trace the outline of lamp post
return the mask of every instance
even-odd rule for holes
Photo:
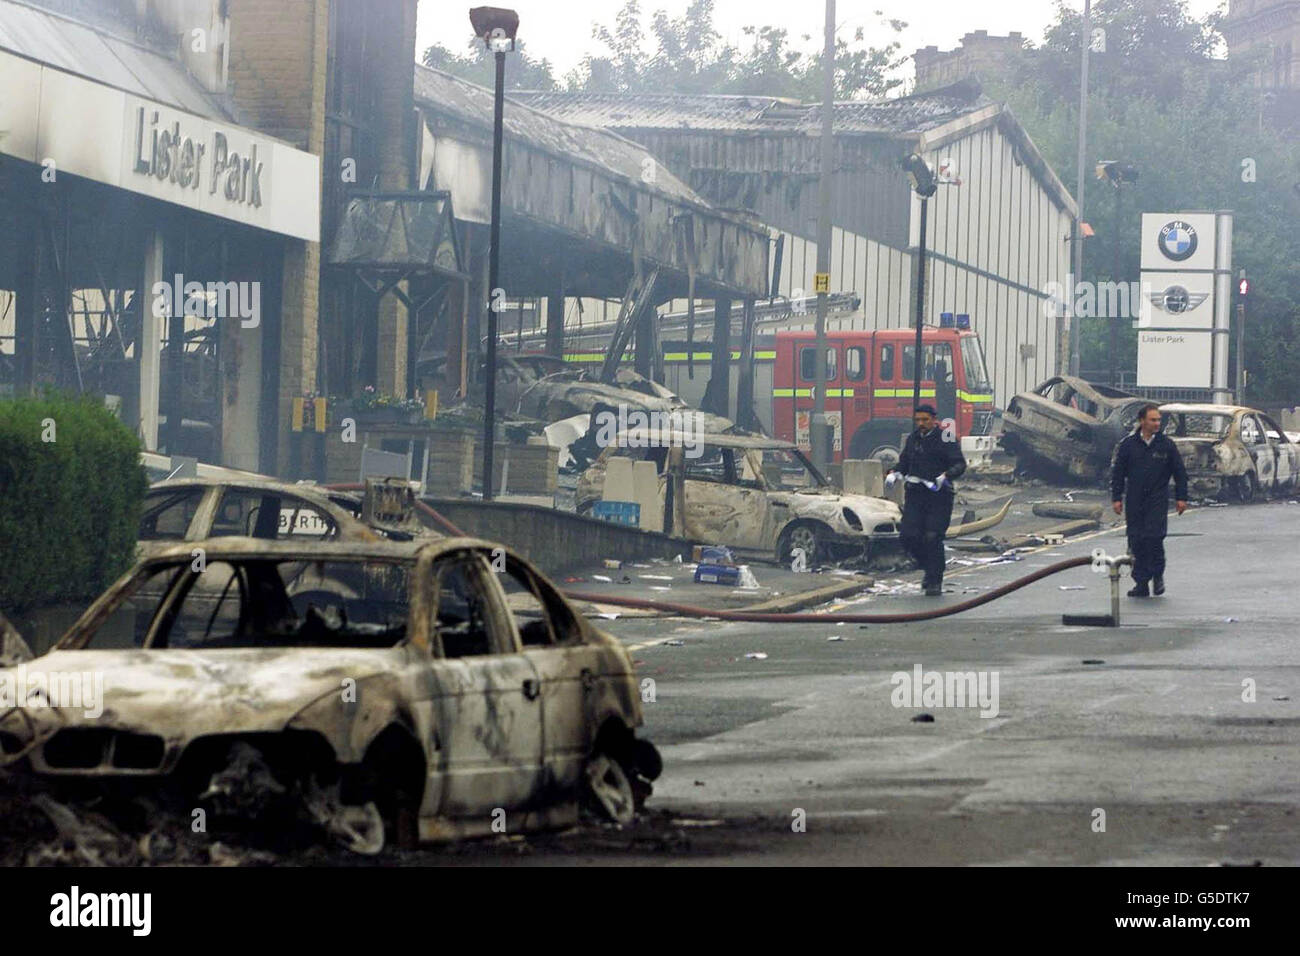
[[[1138,170],[1132,165],[1110,160],[1096,163],[1096,178],[1109,181],[1115,189],[1115,220],[1113,244],[1113,261],[1112,280],[1120,283],[1121,259],[1121,244],[1119,230],[1121,219],[1121,184],[1137,182],[1139,175]],[[1117,385],[1118,316],[1111,316],[1108,334],[1108,383],[1112,386]]]
[[[913,188],[921,200],[919,230],[917,288],[915,310],[915,348],[913,409],[921,403],[921,384],[923,373],[923,330],[925,267],[925,256],[927,233],[928,198],[936,193],[938,184],[932,170],[919,154],[912,153],[903,160],[902,165],[909,175]]]
[[[1072,248],[1073,270],[1072,286],[1081,280],[1083,269],[1084,207],[1085,189],[1085,164],[1087,123],[1089,56],[1091,41],[1091,0],[1084,0],[1081,41],[1080,99],[1077,144],[1077,212],[1072,233],[1074,243]],[[1071,375],[1079,375],[1080,330],[1078,317],[1075,313],[1073,288],[1069,297],[1071,319],[1069,333],[1068,368]]]
[[[490,7],[475,7],[468,12],[476,36],[481,37],[495,58],[493,158],[488,290],[486,376],[483,461],[483,500],[490,501],[493,495],[493,457],[495,430],[495,410],[497,319],[495,306],[499,299],[494,293],[498,286],[499,264],[501,188],[503,142],[503,117],[505,53],[514,49],[519,20],[518,13],[509,9]]]

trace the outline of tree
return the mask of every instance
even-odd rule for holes
[[[1123,186],[1123,219],[1116,223],[1112,187],[1094,180],[1088,187],[1085,217],[1097,235],[1085,241],[1083,279],[1131,281],[1138,280],[1140,212],[1197,209],[1234,210],[1234,265],[1246,265],[1253,279],[1245,356],[1251,402],[1296,402],[1299,373],[1300,278],[1295,269],[1300,243],[1292,224],[1300,214],[1300,145],[1296,132],[1271,121],[1271,96],[1255,84],[1256,57],[1223,59],[1218,13],[1194,20],[1181,0],[1099,0],[1094,9],[1096,26],[1105,31],[1105,52],[1090,55],[1088,159],[1115,159],[1137,166],[1140,182]],[[1005,100],[1067,186],[1077,195],[1076,166],[1080,15],[1060,5],[1056,21],[1041,49],[1027,51],[998,76],[980,76],[990,95]],[[1081,367],[1105,369],[1109,319],[1084,320],[1081,327]],[[1136,368],[1136,333],[1126,321],[1121,326],[1120,368]],[[1122,244],[1119,275],[1113,275],[1115,242]]]
[[[639,0],[626,0],[611,27],[594,23],[592,37],[602,45],[603,53],[589,55],[565,78],[568,89],[595,92],[737,93],[815,100],[821,97],[821,48],[811,35],[802,35],[803,49],[792,45],[787,29],[750,26],[742,30],[750,43],[746,50],[724,43],[714,24],[714,0],[693,0],[681,17],[671,18],[662,10],[652,15],[649,32],[645,31]],[[855,29],[852,41],[836,39],[836,98],[882,97],[904,82],[895,73],[907,60],[899,54],[901,44],[895,38],[881,48],[865,45],[865,27]],[[885,19],[877,12],[881,26],[894,36],[906,26],[902,21]]]
[[[492,88],[495,83],[494,57],[481,40],[477,38],[469,42],[467,55],[459,55],[438,43],[429,47],[423,52],[422,61],[425,66],[441,70],[482,86]],[[522,41],[517,41],[516,50],[506,55],[505,86],[506,90],[554,90],[558,88],[550,62],[546,59],[536,60],[530,57]]]

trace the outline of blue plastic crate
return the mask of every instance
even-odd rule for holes
[[[594,517],[615,523],[636,527],[640,526],[640,504],[635,502],[599,501],[593,505],[592,513]]]

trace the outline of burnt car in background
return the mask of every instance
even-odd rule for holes
[[[1269,495],[1293,494],[1300,485],[1300,448],[1272,418],[1255,409],[1241,406],[1186,403],[1172,403],[1161,406],[1163,432],[1178,446],[1188,472],[1190,493],[1195,496],[1247,502]]]
[[[386,844],[489,834],[502,811],[511,834],[571,824],[583,804],[617,822],[629,823],[662,768],[654,746],[634,735],[643,715],[631,658],[619,642],[585,621],[534,567],[505,547],[473,539],[303,543],[236,537],[204,540],[205,566],[196,566],[187,542],[145,558],[94,602],[49,653],[22,663],[57,691],[59,674],[102,674],[98,708],[86,709],[87,700],[29,699],[0,713],[0,765],[69,796],[100,800],[147,790],[182,807],[202,806],[213,819],[262,820],[269,806],[291,803],[354,850],[375,854]]]
[[[1139,411],[1147,400],[1113,388],[1093,384],[1074,376],[1055,376],[1045,381],[1032,391],[1019,393],[1011,399],[1003,416],[1001,445],[1024,469],[1048,477],[1068,476],[1075,479],[1092,482],[1103,480],[1108,473],[1115,445],[1135,427]]]

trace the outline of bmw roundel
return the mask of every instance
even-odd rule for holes
[[[1182,220],[1174,220],[1161,227],[1158,238],[1158,245],[1164,256],[1173,261],[1183,261],[1191,257],[1196,251],[1198,244],[1197,232],[1193,226]]]

